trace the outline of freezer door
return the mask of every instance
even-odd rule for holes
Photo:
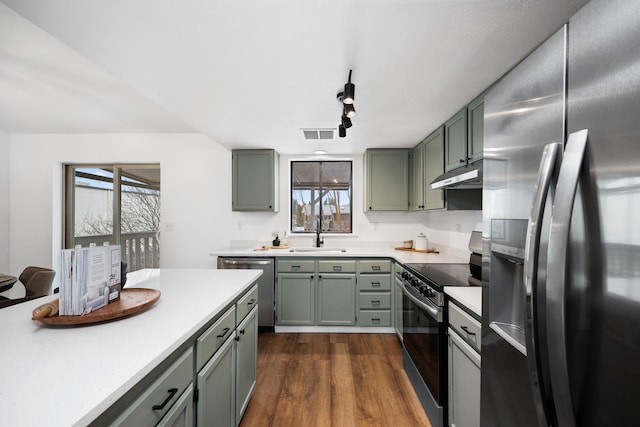
[[[546,144],[563,143],[565,132],[566,27],[563,27],[501,80],[485,97],[484,181],[483,186],[483,283],[483,308],[481,426],[541,426],[534,403],[535,399],[529,379],[529,368],[524,349],[525,302],[524,269],[525,238],[541,160]],[[546,259],[551,202],[547,201],[540,226],[539,265],[546,265]],[[545,271],[537,271],[537,281],[542,284],[546,279]],[[508,333],[501,336],[494,332],[500,323]],[[538,315],[540,326],[544,330],[544,308]],[[548,371],[548,365],[541,360],[541,375]],[[544,286],[538,286],[541,293],[537,299],[544,300]],[[501,252],[500,245],[508,248]],[[494,321],[494,330],[489,326]]]
[[[611,426],[638,425],[637,387],[640,382],[640,244],[640,128],[640,3],[636,0],[592,0],[570,20],[567,124],[569,133],[588,128],[587,176],[595,181],[598,213],[579,212],[588,202],[579,188],[571,223],[565,296],[567,304],[565,316],[567,348],[567,367],[576,426]],[[598,218],[601,242],[593,242],[593,224],[579,225],[583,218]],[[575,339],[581,335],[589,340],[587,345]],[[580,266],[581,255],[587,256],[586,265]],[[588,266],[601,266],[601,271],[590,271]]]

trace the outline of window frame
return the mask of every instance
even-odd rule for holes
[[[299,160],[289,160],[289,220],[289,232],[294,235],[316,234],[317,224],[309,230],[298,231],[294,230],[294,209],[295,209],[293,193],[295,189],[294,184],[294,165],[300,163],[314,163],[319,165],[320,169],[320,174],[319,181],[316,188],[321,192],[325,187],[322,182],[322,163],[344,163],[349,165],[349,176],[348,185],[346,189],[349,195],[349,227],[348,231],[322,230],[322,222],[325,215],[322,211],[322,201],[324,196],[321,196],[319,204],[320,214],[320,221],[321,233],[341,236],[353,234],[353,192],[354,188],[353,181],[353,177],[354,163],[352,159],[299,159]]]

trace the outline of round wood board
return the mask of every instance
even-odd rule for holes
[[[156,302],[159,298],[161,294],[159,290],[144,288],[128,288],[120,290],[120,298],[97,310],[82,316],[57,316],[39,318],[35,320],[48,325],[79,325],[90,324],[109,321],[122,318],[128,316],[144,311]]]

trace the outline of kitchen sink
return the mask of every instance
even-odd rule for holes
[[[320,248],[314,247],[307,247],[303,248],[293,248],[288,252],[293,252],[320,253],[331,253],[346,252],[346,248],[334,248],[318,247]]]

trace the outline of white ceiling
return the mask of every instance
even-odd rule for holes
[[[283,154],[304,154],[320,148],[339,154],[361,152],[367,147],[412,147],[491,84],[564,23],[587,0],[121,0],[0,0],[10,8],[0,5],[0,128],[10,133],[161,132],[202,132],[228,148],[275,148]],[[337,128],[342,110],[335,96],[347,80],[349,69],[353,69],[356,115],[345,139],[305,142],[300,128]]]

